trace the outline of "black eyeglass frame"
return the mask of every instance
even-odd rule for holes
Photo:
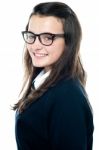
[[[29,44],[33,44],[35,41],[37,36],[39,40],[42,45],[48,46],[52,45],[53,41],[57,38],[59,37],[63,37],[64,39],[65,35],[64,33],[62,34],[54,34],[49,32],[39,33],[41,34],[36,34],[30,31],[22,31],[22,35],[25,42]],[[40,36],[45,34],[47,34],[51,35],[52,39],[52,42],[50,44],[46,44],[42,43],[41,37]],[[32,42],[27,42],[24,36],[24,34],[27,34],[25,33],[29,33],[34,35],[34,41]]]

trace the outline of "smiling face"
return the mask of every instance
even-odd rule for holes
[[[65,41],[63,37],[61,37],[55,38],[55,39],[52,44],[48,46],[42,45],[37,36],[36,39],[34,43],[32,44],[26,44],[26,46],[28,50],[32,60],[33,66],[38,67],[44,67],[45,71],[49,70],[51,67],[51,65],[55,63],[61,56],[65,48]],[[58,19],[55,17],[49,16],[45,16],[33,15],[30,20],[29,22],[28,31],[30,31],[34,33],[35,34],[47,33],[60,34],[64,34],[63,27],[63,25],[60,19]]]

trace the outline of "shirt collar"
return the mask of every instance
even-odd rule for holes
[[[51,71],[49,69],[49,71],[45,73],[44,70],[42,70],[33,81],[34,85],[35,90],[36,89],[42,85],[40,84],[43,84],[46,79],[49,75]]]

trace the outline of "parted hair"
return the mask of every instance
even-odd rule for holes
[[[33,15],[48,16],[52,16],[56,17],[60,19],[63,25],[63,28],[65,36],[65,40],[66,46],[64,51],[60,58],[59,58],[57,62],[54,63],[51,67],[51,72],[50,74],[44,82],[38,89],[34,90],[32,87],[32,81],[43,68],[34,67],[32,63],[32,60],[26,47],[24,50],[24,59],[23,57],[24,63],[24,79],[22,88],[21,93],[20,91],[21,96],[18,101],[14,106],[13,108],[14,110],[18,109],[20,113],[24,111],[22,110],[25,110],[27,105],[30,104],[35,101],[47,91],[49,87],[55,86],[57,82],[64,78],[76,78],[80,81],[83,86],[85,86],[86,80],[86,74],[81,61],[80,54],[79,49],[80,51],[80,45],[82,37],[82,33],[81,26],[78,19],[76,14],[75,13],[69,6],[64,3],[58,2],[48,2],[44,3],[41,3],[35,6],[33,9],[32,13],[30,14],[28,22],[26,26],[26,30],[28,30],[29,21]]]

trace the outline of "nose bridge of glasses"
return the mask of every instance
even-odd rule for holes
[[[40,35],[42,34],[34,34],[35,37],[34,42],[39,41],[40,44],[41,42],[41,40]]]

